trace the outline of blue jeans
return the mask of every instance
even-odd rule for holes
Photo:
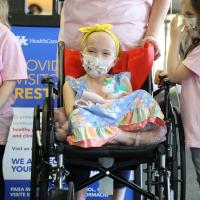
[[[199,184],[199,188],[200,186],[200,148],[190,148],[191,150],[193,164],[194,164],[197,176],[197,181]]]

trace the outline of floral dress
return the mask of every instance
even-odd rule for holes
[[[163,115],[160,108],[158,104],[152,97],[150,94],[143,90],[137,90],[127,95],[120,98],[116,98],[117,95],[125,91],[127,87],[123,84],[123,80],[125,76],[129,76],[130,79],[130,73],[118,73],[120,74],[111,75],[104,80],[104,91],[114,95],[115,99],[102,102],[97,101],[89,99],[90,103],[82,105],[75,103],[75,108],[70,115],[69,120],[69,133],[71,133],[67,138],[67,142],[71,145],[73,145],[85,148],[94,147],[99,147],[111,141],[123,130],[131,132],[137,131],[147,127],[148,124],[153,124],[160,125],[164,126]],[[82,98],[84,92],[88,91],[87,82],[84,76],[77,79],[69,79],[70,85],[75,90],[76,94],[76,102]]]

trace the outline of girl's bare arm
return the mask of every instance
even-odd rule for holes
[[[63,89],[63,93],[64,107],[65,113],[68,119],[69,116],[73,110],[75,99],[75,92],[71,87],[69,81],[66,81],[64,84]]]
[[[13,80],[11,81],[4,81],[1,87],[0,88],[0,108],[2,108],[8,100],[9,98],[12,94],[14,90],[16,83],[17,82]]]

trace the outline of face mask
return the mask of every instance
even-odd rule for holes
[[[83,54],[83,66],[87,74],[94,78],[99,77],[100,77],[106,74],[111,68],[114,60],[107,60],[103,59],[93,56],[85,54]]]
[[[197,26],[197,18],[193,17],[189,18],[188,17],[184,17],[186,25],[187,25],[189,30],[189,35],[190,33],[191,37],[196,38],[196,37],[200,37],[200,35],[199,31],[200,27]]]

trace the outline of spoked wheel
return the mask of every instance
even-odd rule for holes
[[[173,108],[173,113],[171,116],[172,120],[173,140],[173,145],[172,158],[168,163],[168,168],[171,172],[170,185],[171,183],[171,196],[172,196],[174,200],[185,200],[185,196],[186,172],[185,153],[184,133],[180,116],[176,108]]]
[[[174,194],[174,199],[176,200],[180,199],[181,200],[185,200],[186,190],[186,164],[185,151],[184,132],[181,118],[176,108],[173,108],[175,116],[175,120],[176,124],[174,124],[175,134],[174,138],[175,136],[176,144],[177,144],[175,149],[173,153],[174,157],[173,158],[172,179],[172,189],[173,187],[175,192],[176,191]]]
[[[49,138],[48,133],[49,127],[49,123],[48,100],[49,99],[45,98],[42,111],[42,130],[41,134],[42,146],[42,159],[43,157],[40,167],[40,173],[39,192],[39,199],[42,200],[47,200],[48,198],[48,192],[49,174],[50,170],[49,159]]]
[[[32,143],[32,162],[31,179],[31,188],[30,199],[33,200],[37,199],[38,192],[39,178],[39,173],[40,167],[39,169],[40,163],[40,161],[41,157],[39,148],[37,140],[37,131],[40,131],[40,110],[38,105],[35,105],[34,110],[33,128]]]

